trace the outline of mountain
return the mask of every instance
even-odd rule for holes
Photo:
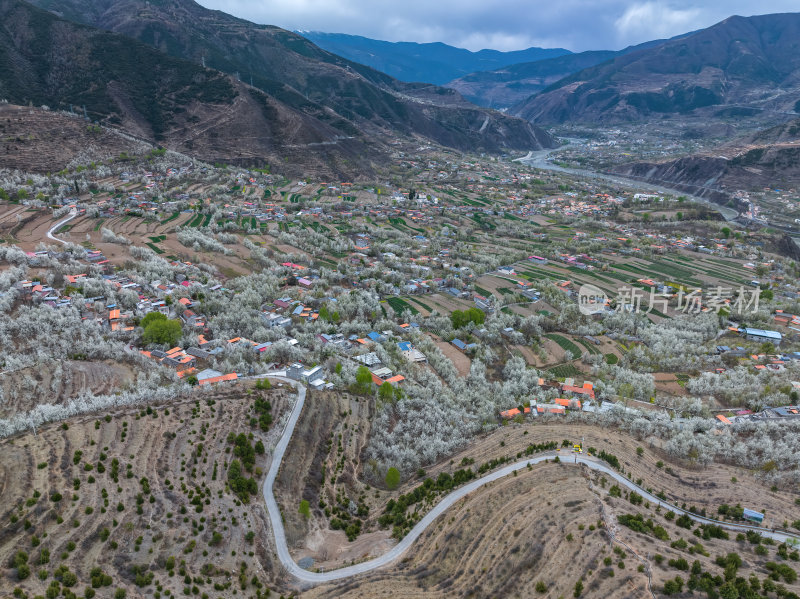
[[[64,17],[130,37],[150,45],[167,55],[200,64],[234,76],[268,94],[271,98],[335,131],[343,138],[355,138],[375,143],[397,135],[422,138],[461,150],[486,151],[523,150],[552,146],[554,142],[546,133],[524,121],[473,106],[454,91],[429,85],[404,83],[368,67],[331,54],[299,35],[273,26],[254,24],[219,11],[209,10],[190,0],[35,0],[35,4]]]
[[[571,75],[514,107],[510,112],[537,123],[560,123],[568,120],[582,122],[616,122],[639,119],[647,116],[689,113],[703,108],[724,105],[746,106],[776,111],[793,111],[800,90],[800,14],[793,13],[746,17],[734,16],[708,28],[654,47],[633,52]]]
[[[767,187],[793,188],[800,185],[800,119],[795,119],[787,123],[743,136],[733,140],[704,154],[698,154],[661,162],[637,162],[620,165],[610,170],[616,174],[684,190],[699,196],[718,201],[728,201],[732,192],[739,190],[758,190]]]
[[[662,44],[665,40],[657,40],[616,51],[588,51],[511,65],[489,71],[471,73],[447,83],[446,87],[457,90],[463,97],[475,104],[497,109],[504,109],[512,107],[566,77],[581,70],[636,51]]]
[[[20,0],[0,0],[0,97],[17,104],[47,105],[54,109],[85,111],[92,120],[117,127],[142,139],[210,161],[264,163],[297,159],[328,172],[340,172],[344,163],[369,168],[369,148],[362,139],[342,139],[340,131],[220,72],[183,60],[167,56],[147,45],[120,35],[66,21]],[[98,139],[104,137],[100,128],[83,124]]]
[[[476,104],[499,109],[513,106],[569,75],[588,67],[598,64],[615,57],[617,53],[613,51],[587,51],[534,62],[515,64],[496,70],[472,73],[447,83],[446,87],[456,90],[468,100]]]
[[[524,50],[505,52],[487,49],[474,52],[440,43],[388,42],[354,35],[308,31],[301,31],[300,34],[322,48],[352,61],[369,66],[402,81],[431,83],[441,85],[468,73],[495,69],[517,63],[535,61],[571,54],[567,49],[547,49],[532,47]]]

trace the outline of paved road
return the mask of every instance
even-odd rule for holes
[[[284,432],[274,450],[272,462],[263,487],[263,492],[271,523],[280,562],[293,577],[305,583],[316,584],[334,581],[364,573],[389,565],[403,555],[420,536],[436,519],[457,502],[472,492],[489,483],[536,464],[553,459],[558,454],[553,451],[508,465],[471,482],[448,494],[422,518],[402,540],[385,554],[371,560],[324,573],[313,572],[303,569],[292,559],[288,549],[281,514],[273,493],[273,487],[282,460],[304,405],[306,394],[306,387],[292,380],[267,374],[257,378],[277,378],[296,387],[298,391],[298,398],[287,422]],[[601,461],[590,456],[567,453],[560,456],[563,467],[580,464],[604,473],[626,487],[639,493],[651,503],[673,511],[679,515],[685,513],[697,523],[713,523],[732,531],[754,530],[779,542],[800,542],[798,537],[785,533],[753,526],[722,522],[689,513],[656,497],[636,485]]]
[[[560,166],[549,161],[550,154],[566,147],[562,146],[558,148],[530,152],[525,156],[514,160],[539,169],[565,173],[596,180],[605,180],[617,184],[647,192],[660,194],[667,193],[677,196],[686,196],[695,201],[706,205],[716,210],[729,222],[739,216],[737,211],[690,193],[669,187],[668,182],[664,184],[626,177],[622,175]],[[710,191],[719,192],[720,190],[710,187],[696,185],[695,187],[703,188]]]
[[[73,219],[77,216],[77,209],[73,208],[70,213],[67,217],[58,222],[49,229],[46,235],[48,238],[59,243],[66,245],[68,242],[62,240],[54,236],[54,232],[58,230],[62,226]]]

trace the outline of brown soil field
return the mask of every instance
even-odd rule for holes
[[[419,296],[403,296],[402,298],[411,305],[417,310],[420,316],[424,317],[429,316],[431,312],[425,308],[421,305],[415,302],[414,299],[417,299],[429,307],[434,308],[425,300],[427,299],[425,295],[421,295]]]
[[[45,369],[29,368],[0,376],[0,384],[5,400],[0,406],[0,418],[7,418],[19,413],[27,412],[40,403],[63,404],[85,392],[90,392],[96,395],[111,393],[129,384],[133,379],[133,373],[129,367],[119,363],[110,362],[66,361],[62,362],[62,376],[55,381],[51,371]]]
[[[93,130],[83,118],[67,116],[63,114],[34,108],[5,104],[0,107],[0,167],[35,172],[56,172],[64,168],[73,160],[80,156],[83,161],[102,160],[116,156],[123,152],[131,153],[140,145],[106,129]]]
[[[319,393],[310,391],[303,412],[291,440],[274,488],[278,503],[282,506],[287,542],[295,560],[313,561],[314,566],[326,569],[383,553],[391,544],[388,531],[379,531],[375,520],[380,513],[373,494],[366,493],[370,486],[365,484],[360,456],[367,442],[370,422],[375,413],[374,400],[345,394],[327,392]],[[320,506],[320,500],[329,511],[338,506],[347,511],[351,502],[375,507],[363,519],[362,532],[354,542],[349,542],[344,531],[331,529],[328,517]],[[309,501],[310,517],[304,517],[299,511],[300,500]]]
[[[510,347],[515,351],[519,351],[526,361],[528,365],[536,367],[540,361],[538,355],[530,346],[518,345],[514,345]]]
[[[475,440],[467,447],[447,460],[426,469],[428,476],[436,477],[440,471],[454,472],[464,458],[473,459],[479,464],[491,459],[503,456],[513,459],[530,444],[567,440],[617,455],[625,472],[633,481],[642,480],[641,486],[652,489],[654,493],[663,491],[671,503],[694,505],[699,510],[705,508],[710,515],[716,514],[719,506],[724,503],[731,505],[739,504],[769,514],[768,525],[775,526],[800,520],[800,507],[795,503],[796,489],[772,489],[756,477],[756,473],[739,467],[715,463],[706,467],[670,458],[661,448],[657,439],[640,440],[612,429],[603,429],[589,425],[560,423],[556,420],[538,420],[505,426]],[[636,450],[639,446],[643,448],[643,456],[639,456]]]
[[[629,569],[613,579],[603,574],[601,561],[605,556],[613,555],[605,531],[594,526],[602,517],[600,497],[591,492],[584,471],[563,465],[549,464],[492,483],[459,502],[430,528],[399,563],[388,569],[355,580],[320,587],[305,593],[303,597],[538,597],[570,597],[577,581],[584,577],[588,597],[646,597],[646,575],[636,572],[634,560],[629,559]],[[545,593],[535,593],[533,587],[540,581],[546,585]]]
[[[503,280],[491,275],[485,275],[476,280],[477,285],[489,291],[501,301],[504,301],[505,295],[496,289],[500,288],[507,288],[516,291],[513,283]]]
[[[231,278],[251,272],[252,268],[248,261],[250,252],[240,244],[225,246],[233,251],[235,255],[227,256],[220,253],[203,251],[197,252],[192,248],[185,247],[176,239],[174,232],[177,226],[184,225],[194,218],[193,214],[181,215],[174,221],[163,225],[157,221],[147,221],[138,217],[127,218],[122,216],[101,220],[80,216],[69,223],[69,230],[58,234],[59,239],[89,246],[101,251],[112,264],[121,265],[131,257],[127,246],[103,242],[101,228],[107,228],[129,239],[133,244],[142,246],[150,241],[149,237],[167,234],[167,239],[157,244],[164,252],[161,256],[173,255],[181,259],[196,262],[204,262],[215,266],[224,277]],[[46,237],[46,233],[55,221],[49,212],[31,213],[35,217],[16,233],[16,243],[25,251],[33,251],[39,243],[54,244]],[[16,222],[14,207],[7,207],[11,209],[0,213],[0,236],[4,231],[4,224],[8,231]],[[101,227],[95,230],[99,222]]]
[[[541,341],[544,349],[547,355],[546,363],[541,365],[543,367],[550,367],[564,362],[565,356],[565,350],[554,341],[548,338],[542,338]]]
[[[797,569],[797,561],[787,561],[777,555],[778,546],[759,545],[762,555],[756,552],[757,545],[744,540],[737,540],[737,533],[728,532],[726,539],[713,538],[703,539],[691,532],[700,528],[692,524],[689,529],[678,526],[676,520],[667,518],[667,511],[646,504],[634,507],[629,500],[629,495],[623,492],[620,498],[605,496],[605,522],[616,539],[630,546],[638,555],[647,558],[652,571],[652,583],[657,595],[662,597],[665,583],[679,574],[686,581],[688,572],[677,569],[676,564],[670,565],[670,560],[685,560],[690,564],[698,561],[701,569],[714,575],[724,575],[724,568],[715,563],[716,557],[732,554],[738,554],[743,562],[735,575],[748,579],[754,575],[762,582],[768,578],[770,572],[764,565],[769,561],[788,564],[793,570]],[[659,540],[648,534],[635,531],[618,522],[618,516],[641,514],[666,530],[669,539]],[[611,485],[600,475],[594,474],[591,479],[604,490]],[[786,586],[787,590],[797,593],[800,588],[800,584],[795,582]]]
[[[470,301],[458,299],[448,294],[447,295],[438,293],[428,296],[433,303],[427,302],[432,307],[436,307],[434,303],[443,309],[439,311],[441,314],[448,315],[455,310],[464,310],[474,306],[474,302]]]
[[[178,595],[193,587],[226,598],[246,588],[246,595],[256,592],[252,580],[272,587],[280,573],[273,560],[266,514],[260,492],[243,504],[227,485],[228,464],[232,461],[233,445],[226,440],[230,433],[245,433],[271,447],[279,432],[275,426],[267,434],[249,424],[256,393],[269,400],[276,420],[289,407],[285,389],[249,392],[241,385],[219,389],[201,400],[178,401],[149,410],[120,410],[103,417],[81,417],[0,442],[0,522],[0,586],[6,591],[17,585],[31,595],[43,595],[62,565],[77,576],[72,590],[81,595],[91,581],[90,571],[97,566],[111,578],[110,587],[97,589],[100,597],[112,597],[115,588],[127,589],[128,597],[150,596],[158,589]],[[28,553],[31,576],[21,581],[8,562],[19,550]],[[269,456],[256,455],[254,477],[260,481]],[[139,566],[143,578],[153,579],[138,586],[133,566]],[[171,556],[176,560],[171,573],[168,567]]]
[[[688,394],[685,388],[679,384],[675,374],[673,373],[653,373],[656,391],[660,393],[665,393],[673,396],[688,395]]]
[[[440,350],[452,361],[460,375],[467,377],[471,366],[471,359],[460,350],[448,342],[442,341],[435,341]]]
[[[52,213],[48,210],[36,214],[36,217],[26,224],[14,235],[15,239],[14,243],[25,251],[35,251],[37,246],[42,243],[51,245],[55,243],[46,238],[46,233],[57,220],[53,218]]]
[[[649,597],[647,571],[651,571],[654,595],[663,596],[663,583],[680,574],[685,581],[689,574],[668,562],[684,558],[691,565],[697,559],[700,568],[714,576],[723,574],[723,568],[715,563],[716,556],[737,553],[743,558],[737,576],[766,579],[769,573],[765,565],[768,560],[787,563],[776,555],[777,547],[762,546],[757,554],[755,545],[730,533],[728,539],[701,539],[680,526],[663,511],[647,504],[633,505],[625,491],[617,498],[609,494],[613,483],[602,474],[568,464],[569,452],[564,449],[563,464],[538,465],[483,487],[458,503],[423,534],[403,559],[390,567],[365,576],[308,590],[302,597],[565,597],[571,595],[579,578],[585,586],[581,597]],[[800,517],[792,492],[767,490],[750,472],[719,464],[702,470],[670,461],[656,448],[648,446],[641,457],[635,452],[640,443],[624,434],[578,425],[552,424],[507,426],[482,438],[467,449],[426,471],[431,478],[461,467],[461,458],[474,459],[476,464],[503,455],[516,459],[515,451],[533,443],[567,439],[615,453],[632,479],[665,491],[669,500],[715,514],[717,505],[740,503],[772,514],[767,524]],[[640,513],[665,529],[669,538],[663,541],[620,524],[617,517]],[[397,492],[409,492],[418,482],[406,482]],[[541,594],[531,592],[539,580],[547,587]],[[795,581],[785,587],[795,593],[800,587]],[[787,564],[796,570],[796,561]]]

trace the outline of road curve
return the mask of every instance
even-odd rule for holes
[[[401,541],[390,550],[379,557],[343,568],[323,573],[309,571],[302,568],[292,559],[287,545],[281,513],[274,496],[273,486],[290,439],[302,411],[306,396],[306,387],[294,380],[268,374],[258,376],[276,378],[298,388],[298,397],[287,422],[284,432],[274,450],[271,465],[263,486],[263,493],[267,506],[280,562],[293,577],[305,583],[317,584],[339,580],[381,568],[393,562],[403,555],[420,536],[436,519],[457,502],[472,492],[489,483],[536,464],[554,459],[559,453],[553,452],[538,455],[506,466],[471,482],[449,493],[422,518]],[[637,492],[650,502],[679,514],[686,514],[697,523],[712,523],[729,530],[736,531],[754,530],[778,542],[800,543],[798,537],[784,532],[753,526],[719,521],[690,513],[656,497],[629,480],[598,459],[589,456],[567,453],[559,457],[564,467],[575,464],[582,464],[594,470],[602,472],[628,488]]]
[[[68,216],[55,224],[48,230],[46,234],[47,238],[62,244],[66,245],[68,242],[62,240],[54,236],[54,232],[58,230],[62,226],[73,219],[77,216],[77,209],[73,208],[70,212]]]

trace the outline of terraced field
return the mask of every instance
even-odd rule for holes
[[[191,400],[147,410],[122,410],[97,419],[88,416],[0,442],[0,485],[4,500],[0,510],[0,560],[4,591],[18,585],[30,595],[44,595],[55,579],[82,596],[99,569],[107,578],[96,591],[100,597],[112,597],[117,589],[124,589],[129,597],[152,595],[158,587],[175,595],[203,592],[228,597],[236,590],[252,593],[273,584],[277,575],[265,538],[265,513],[255,496],[245,504],[229,489],[228,476],[234,445],[227,440],[230,433],[254,433],[254,441],[269,443],[269,434],[249,425],[254,399],[238,386],[218,393],[212,402]],[[9,563],[19,551],[24,551],[33,574],[21,580]],[[280,389],[264,393],[278,417],[286,407],[286,396]],[[256,453],[253,476],[264,466],[265,458]],[[241,554],[248,554],[249,568],[240,570]]]

